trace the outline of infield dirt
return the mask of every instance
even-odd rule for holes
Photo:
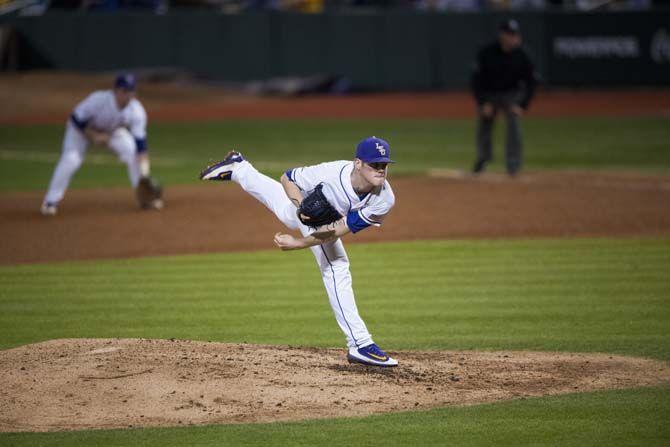
[[[0,432],[69,430],[285,421],[320,418],[362,416],[379,413],[427,409],[452,405],[465,405],[546,395],[656,385],[670,381],[669,364],[653,360],[600,354],[446,351],[392,353],[400,362],[400,367],[384,369],[346,364],[344,350],[231,344],[170,340],[104,339],[63,339],[25,346],[0,352]]]
[[[441,172],[434,178],[390,178],[398,201],[381,229],[347,236],[344,243],[430,239],[625,236],[670,236],[670,178],[628,174],[568,173],[524,173],[513,180],[501,175],[489,174],[476,178]],[[160,212],[143,212],[137,208],[130,188],[71,190],[59,210],[59,215],[52,218],[39,215],[42,192],[7,193],[0,195],[0,232],[5,236],[0,254],[0,264],[6,264],[212,252],[275,249],[271,239],[277,231],[288,231],[269,211],[233,183],[166,187],[166,208]]]

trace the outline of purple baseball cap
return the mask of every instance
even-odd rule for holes
[[[357,145],[356,154],[356,158],[368,163],[381,162],[390,163],[394,163],[394,161],[390,159],[390,146],[388,142],[382,139],[372,136],[363,140]]]
[[[134,75],[130,73],[124,73],[118,75],[114,83],[114,88],[119,88],[124,89],[130,91],[134,91],[136,87],[136,80]]]

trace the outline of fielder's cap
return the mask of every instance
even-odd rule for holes
[[[519,34],[521,30],[520,29],[519,23],[514,19],[509,19],[502,21],[499,25],[499,30],[506,33],[515,34]]]
[[[117,76],[114,85],[115,88],[119,88],[124,89],[130,91],[134,91],[136,87],[136,80],[134,75],[129,73],[125,73]]]
[[[356,154],[356,158],[369,163],[377,162],[394,163],[390,158],[390,147],[388,142],[382,139],[373,136],[363,140],[357,145]]]

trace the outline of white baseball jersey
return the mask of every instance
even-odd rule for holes
[[[88,125],[95,130],[111,134],[107,146],[127,165],[130,183],[134,188],[138,184],[141,174],[137,154],[147,150],[146,137],[147,114],[141,103],[133,97],[124,109],[119,109],[112,89],[104,91],[95,91],[76,106],[67,124],[62,149],[61,157],[54,171],[44,202],[55,205],[62,200],[72,177],[82,164],[89,142],[82,132]]]
[[[288,178],[300,188],[305,196],[319,184],[323,183],[323,192],[329,202],[341,215],[346,216],[347,224],[351,231],[355,233],[369,226],[380,226],[386,216],[394,205],[395,197],[388,180],[384,185],[367,194],[361,196],[357,195],[351,183],[351,175],[354,168],[354,162],[342,160],[323,163],[312,166],[291,169],[286,172]]]
[[[100,90],[91,94],[76,106],[71,117],[74,124],[81,130],[87,126],[99,131],[110,133],[119,128],[127,128],[137,143],[137,148],[140,152],[145,149],[147,118],[146,112],[139,100],[133,97],[125,108],[119,109],[112,90]]]

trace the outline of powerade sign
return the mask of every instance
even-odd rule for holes
[[[564,14],[548,15],[546,25],[546,31],[548,62],[548,77],[551,84],[592,85],[659,84],[670,85],[670,34],[667,29],[670,22],[670,13],[611,13],[609,14]]]
[[[555,57],[572,59],[589,58],[596,59],[619,58],[623,59],[628,58],[638,58],[640,55],[640,45],[637,36],[596,36],[574,37],[559,36],[554,38],[553,45],[553,50]]]

